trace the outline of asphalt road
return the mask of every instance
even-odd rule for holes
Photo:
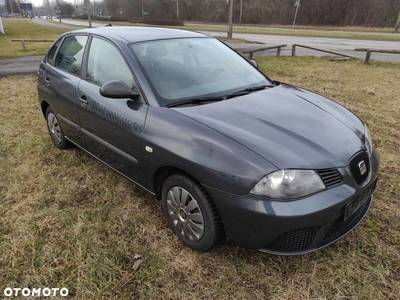
[[[12,75],[17,74],[22,74],[37,73],[40,61],[44,58],[44,55],[38,55],[36,56],[29,56],[13,58],[4,58],[0,59],[0,76]]]
[[[362,58],[366,57],[364,52],[355,52],[354,48],[371,48],[400,50],[400,42],[388,41],[359,40],[332,38],[306,37],[275,35],[247,34],[237,33],[233,33],[233,37],[264,44],[267,46],[287,43],[288,47],[282,49],[282,55],[291,55],[291,48],[293,44],[300,44],[337,52]],[[39,63],[43,56],[33,56],[14,58],[8,58],[0,59],[0,76],[15,74],[20,74],[33,73],[37,72]],[[52,22],[41,19],[33,19],[34,22],[45,26],[50,26],[64,28],[72,30],[88,26],[88,21],[68,20],[62,20],[61,24],[57,19]],[[372,53],[372,59],[387,61],[400,61],[400,55]],[[259,44],[237,44],[229,43],[229,45],[240,53],[245,49],[263,47]],[[296,55],[309,55],[324,56],[329,54],[302,48],[297,48]],[[203,33],[212,36],[225,37],[227,33],[219,32],[200,31]],[[257,53],[256,55],[275,55],[276,50],[272,50]],[[104,24],[92,22],[92,27],[103,27]]]
[[[288,44],[288,47],[282,49],[282,55],[291,55],[291,49],[293,44],[298,44],[341,53],[354,56],[361,58],[365,58],[365,52],[358,52],[353,50],[357,48],[388,49],[393,50],[400,50],[400,42],[390,41],[381,41],[367,40],[330,38],[310,37],[289,36],[279,35],[271,35],[249,34],[234,33],[233,38],[244,39],[250,41],[254,41],[270,45]],[[372,59],[388,61],[400,61],[400,55],[380,53],[373,53],[371,57]],[[329,54],[307,49],[297,48],[296,51],[296,55],[309,55],[324,56]],[[218,37],[220,36],[225,37],[227,33],[219,32],[205,32],[203,33]]]

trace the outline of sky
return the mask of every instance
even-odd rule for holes
[[[43,0],[25,0],[25,2],[30,3],[34,4],[32,5],[35,6],[42,6],[43,4]],[[64,0],[64,1],[69,3],[74,4],[74,0]],[[80,0],[76,0],[77,3],[81,2]],[[49,0],[49,2],[52,2],[52,0]]]

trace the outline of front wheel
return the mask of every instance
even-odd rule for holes
[[[169,225],[172,230],[185,245],[197,251],[206,252],[223,241],[224,237],[223,226],[216,208],[210,197],[202,187],[186,176],[176,174],[171,176],[164,182],[162,193],[162,201],[163,209]]]
[[[46,121],[48,129],[48,131],[53,142],[56,147],[63,150],[67,148],[68,147],[68,143],[64,136],[64,133],[58,120],[54,112],[51,107],[48,107],[46,111]]]

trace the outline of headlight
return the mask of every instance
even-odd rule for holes
[[[325,185],[315,171],[311,170],[278,170],[262,178],[253,188],[250,193],[261,196],[277,199],[289,199],[301,197],[315,193],[325,189]]]
[[[369,158],[372,154],[372,139],[369,131],[367,126],[365,124],[365,145],[367,152],[369,156]]]

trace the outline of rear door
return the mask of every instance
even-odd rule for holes
[[[48,102],[56,114],[62,126],[64,132],[68,139],[81,146],[84,146],[83,136],[79,127],[79,119],[77,107],[78,103],[78,87],[80,80],[82,62],[88,38],[86,35],[70,35],[56,43],[51,49],[45,61],[41,65],[39,72],[39,96],[41,100]]]
[[[134,102],[130,99],[112,99],[101,96],[99,90],[101,85],[112,80],[121,80],[131,87],[137,87],[134,77],[123,55],[113,43],[105,39],[94,36],[91,41],[87,59],[86,80],[80,81],[78,90],[80,123],[86,142],[85,148],[99,159],[105,163],[142,186],[148,186],[143,170],[143,157],[146,153],[143,138],[145,134],[144,127],[148,106],[140,95]]]

